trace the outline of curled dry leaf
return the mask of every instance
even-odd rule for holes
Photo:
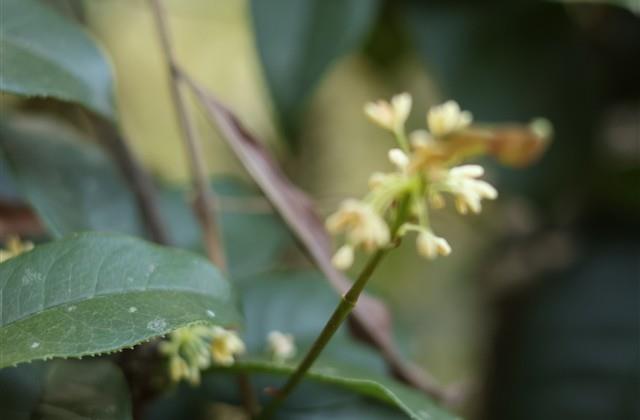
[[[351,282],[331,264],[332,243],[322,221],[317,214],[309,197],[288,179],[268,150],[245,129],[235,115],[202,86],[179,68],[179,75],[193,91],[206,112],[208,118],[216,125],[222,136],[275,208],[303,245],[315,263],[338,293],[343,294],[349,289]],[[432,378],[428,376],[417,367],[401,357],[393,339],[391,316],[383,302],[368,295],[362,294],[350,320],[355,335],[379,349],[393,372],[399,379],[415,387],[423,390],[435,398],[444,399],[445,395]]]

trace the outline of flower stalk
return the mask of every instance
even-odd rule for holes
[[[278,390],[274,397],[270,402],[263,410],[258,418],[262,420],[272,418],[278,409],[304,377],[308,371],[330,341],[336,332],[354,308],[357,302],[359,297],[371,276],[380,262],[387,253],[388,249],[380,249],[372,256],[352,286],[343,296],[338,305],[302,361],[295,370],[282,388]]]

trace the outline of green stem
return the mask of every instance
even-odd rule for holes
[[[354,308],[360,295],[369,279],[388,249],[381,249],[376,252],[366,265],[353,285],[345,294],[324,327],[322,331],[315,341],[303,360],[282,388],[278,390],[277,394],[273,399],[264,409],[258,419],[270,419],[281,405],[299,383],[334,335],[343,322]]]

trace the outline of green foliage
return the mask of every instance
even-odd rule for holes
[[[0,406],[2,410],[2,418],[6,420],[31,419],[72,419],[89,418],[97,420],[131,420],[131,403],[126,381],[119,369],[113,364],[104,360],[93,360],[77,361],[57,360],[47,363],[35,363],[14,368],[3,369],[0,373]]]
[[[351,0],[310,0],[306,1],[288,0],[269,1],[251,0],[254,31],[265,74],[270,87],[277,110],[283,118],[286,128],[295,128],[295,121],[300,118],[302,108],[309,95],[331,64],[363,42],[376,18],[380,3],[378,0],[363,1]]]
[[[53,237],[60,237],[83,230],[112,231],[142,236],[144,232],[133,195],[113,162],[95,145],[67,131],[62,131],[50,126],[43,130],[29,129],[0,125],[0,146],[6,157],[17,188],[23,196],[36,211]]]
[[[33,251],[18,256],[0,265],[0,294],[3,300],[0,323],[0,367],[33,360],[54,357],[72,357],[109,352],[131,346],[189,324],[203,322],[228,325],[239,321],[231,286],[212,265],[202,258],[186,252],[154,246],[138,239],[112,234],[86,233],[71,236],[52,243],[36,247]]]
[[[112,82],[109,65],[102,53],[93,40],[78,26],[68,21],[34,0],[3,0],[0,29],[0,45],[2,68],[0,75],[0,90],[27,97],[51,97],[61,100],[81,104],[94,111],[109,118],[114,118],[115,114],[112,103]]]
[[[44,222],[49,231],[55,238],[86,230],[117,232],[145,237],[144,225],[138,212],[135,199],[118,169],[108,156],[96,145],[68,131],[54,130],[49,127],[47,131],[0,125],[0,149],[6,156],[18,189]],[[231,178],[221,178],[211,183],[222,201],[219,215],[229,266],[233,277],[247,275],[271,267],[283,249],[292,243],[291,237],[279,219],[272,214],[267,203],[246,184]],[[193,250],[201,250],[202,241],[200,231],[189,202],[189,192],[183,187],[163,186],[158,197],[161,215],[172,245]]]
[[[277,271],[249,279],[241,285],[246,326],[246,342],[251,356],[235,364],[228,370],[252,373],[264,373],[282,377],[272,382],[271,387],[281,382],[284,376],[293,372],[299,359],[286,363],[273,362],[265,352],[265,343],[268,332],[275,330],[293,334],[299,349],[299,357],[305,354],[340,299],[317,271]],[[354,341],[344,325],[325,350],[306,378],[317,382],[336,385],[353,393],[378,400],[393,406],[415,419],[452,419],[453,417],[438,407],[422,393],[410,389],[385,376],[385,364],[378,354]]]
[[[202,389],[182,388],[177,395],[167,395],[152,412],[164,411],[158,407],[186,404],[195,411],[214,400],[238,405],[242,400],[235,387],[229,387],[230,373],[241,372],[249,374],[255,393],[264,405],[270,398],[263,391],[266,387],[278,387],[295,368],[296,364],[308,349],[340,299],[318,272],[309,270],[279,270],[244,279],[240,285],[245,323],[244,338],[249,355],[236,362],[233,366],[212,368],[203,378]],[[285,404],[278,418],[302,418],[304,414],[327,418],[391,418],[450,420],[455,417],[440,408],[424,394],[400,384],[387,376],[384,362],[376,352],[354,341],[350,336],[345,326],[339,330],[301,386]],[[274,362],[266,350],[267,333],[275,330],[292,334],[298,348],[298,357],[286,362]],[[177,415],[166,414],[168,418],[181,418]]]
[[[406,414],[410,418],[417,420],[451,420],[456,418],[432,402],[421,392],[411,389],[392,380],[385,376],[343,365],[333,362],[327,363],[326,361],[315,364],[307,375],[308,379],[341,387],[358,394],[390,404]],[[240,361],[232,366],[229,370],[251,373],[265,373],[282,375],[283,379],[295,370],[296,364],[282,364],[264,360]]]

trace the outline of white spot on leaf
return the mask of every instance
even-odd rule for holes
[[[71,305],[66,308],[67,312],[72,312],[76,310],[78,308],[75,305]]]
[[[162,318],[156,318],[151,321],[149,321],[147,325],[147,329],[148,329],[155,332],[160,332],[166,329],[167,325],[167,322]]]
[[[44,276],[40,273],[29,268],[27,268],[22,278],[22,285],[26,286],[29,285],[34,282],[41,282],[44,280]]]
[[[133,307],[129,307],[128,311],[129,313],[133,313],[137,312],[138,308],[137,310],[137,307],[131,306]]]
[[[149,264],[147,268],[147,270],[146,275],[148,276],[154,273],[157,267],[155,264]]]
[[[206,310],[206,313],[209,317],[214,318],[216,316],[214,311],[210,310]]]
[[[40,345],[40,343],[38,342],[33,342],[30,347],[32,349],[37,349]]]

